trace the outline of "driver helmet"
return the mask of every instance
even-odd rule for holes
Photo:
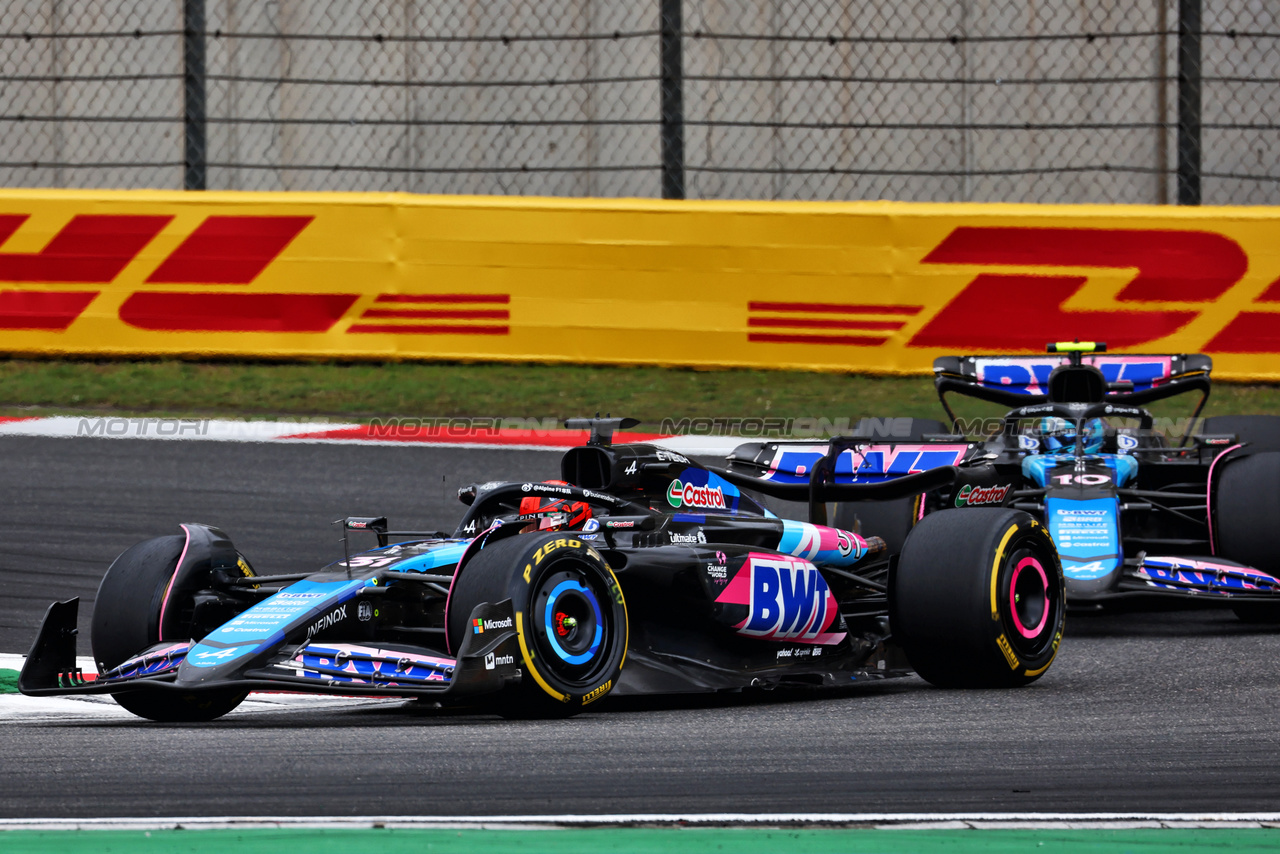
[[[1074,452],[1076,433],[1074,421],[1058,417],[1047,417],[1041,420],[1039,431],[1044,448],[1047,453],[1070,453]],[[1100,418],[1093,418],[1085,421],[1082,428],[1083,438],[1083,449],[1085,454],[1095,454],[1100,452],[1105,439],[1105,426]]]
[[[522,533],[538,531],[557,531],[568,528],[573,529],[581,528],[592,516],[591,508],[586,502],[540,496],[529,496],[522,499],[519,506],[520,517],[537,516],[536,521],[531,521],[522,528]],[[550,480],[543,483],[561,486],[570,486],[566,481]]]

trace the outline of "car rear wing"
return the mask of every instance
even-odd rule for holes
[[[1122,405],[1139,405],[1193,391],[1202,392],[1193,417],[1198,416],[1209,396],[1212,358],[1202,354],[1127,354],[1051,352],[1037,355],[979,355],[938,357],[934,363],[935,385],[939,398],[953,425],[958,422],[946,398],[948,391],[1011,407],[1019,407],[1063,397],[1051,393],[1050,376],[1058,369],[1097,375],[1105,386],[1089,396],[1096,399],[1078,402],[1106,401]]]
[[[969,461],[982,452],[979,446],[954,436],[939,436],[934,439],[885,442],[859,437],[838,437],[826,443],[786,442],[751,442],[738,446],[727,458],[731,471],[771,485],[808,487],[816,470],[823,473],[822,482],[831,487],[850,486],[849,495],[869,493],[867,486],[882,486],[891,491],[888,485],[907,476],[930,470],[956,466]],[[775,494],[758,486],[751,487],[765,494]]]
[[[1012,407],[1049,400],[1048,381],[1053,369],[1072,364],[1069,354],[1050,353],[1035,355],[979,355],[938,357],[934,363],[935,384],[940,392],[951,391]],[[1098,368],[1108,384],[1106,400],[1122,404],[1137,404],[1169,397],[1199,388],[1207,389],[1213,360],[1203,354],[1183,354],[1119,355],[1103,353],[1081,355],[1080,363]]]
[[[917,495],[954,485],[961,465],[978,461],[985,455],[981,446],[943,435],[934,440],[881,443],[858,437],[838,437],[825,444],[797,442],[757,442],[741,444],[728,457],[729,468],[707,467],[711,471],[739,487],[779,499],[809,503],[811,522],[825,519],[824,501],[886,500]]]

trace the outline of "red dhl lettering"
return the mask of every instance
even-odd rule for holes
[[[129,295],[120,309],[120,320],[138,328],[160,331],[216,331],[325,332],[344,315],[359,295],[303,294],[180,293],[143,291]],[[172,220],[171,216],[82,214],[74,217],[37,253],[0,252],[0,282],[110,284]],[[309,216],[217,216],[209,216],[149,275],[147,282],[162,284],[250,284],[313,219]],[[100,292],[5,291],[0,292],[0,329],[66,330]],[[25,214],[0,215],[0,247],[30,218]]]
[[[958,227],[922,260],[924,264],[1038,267],[1094,267],[1136,269],[1138,274],[1121,288],[1115,299],[1120,303],[1146,302],[1209,303],[1219,298],[1243,276],[1249,261],[1238,243],[1220,234],[1196,231],[1001,227]],[[916,347],[1039,351],[1046,341],[1088,334],[1117,348],[1134,346],[1173,334],[1199,315],[1199,311],[1182,308],[1139,309],[1129,304],[1118,310],[1068,311],[1062,305],[1087,282],[1081,275],[1005,274],[982,272],[910,339],[908,346]],[[992,311],[998,306],[999,322],[992,322]]]
[[[249,284],[314,220],[312,216],[208,216],[160,265],[147,279],[148,283],[203,284]]]
[[[945,306],[831,302],[749,301],[746,340],[764,346],[840,345],[872,349],[907,336],[906,348],[1008,351],[1041,349],[1045,341],[1088,334],[1119,350],[1144,345],[1182,332],[1242,280],[1250,264],[1244,249],[1232,238],[1212,231],[1167,229],[977,226],[957,226],[922,259],[922,264],[978,267],[958,293]],[[4,245],[30,222],[31,213],[0,213],[0,329],[64,332],[100,294],[100,287],[56,290],[39,285],[107,285],[115,281],[175,219],[169,215],[81,213],[70,217],[38,252],[4,251]],[[200,288],[191,291],[141,290],[122,299],[119,319],[138,329],[161,332],[212,331],[326,333],[354,309],[360,293],[238,293]],[[233,286],[253,284],[314,221],[311,215],[216,215],[207,216],[152,270],[136,270],[148,285]],[[346,331],[356,337],[363,333],[414,337],[426,335],[501,336],[511,335],[510,293],[379,293]],[[1251,304],[1206,333],[1205,353],[1280,354],[1280,282],[1271,282]],[[1067,308],[1087,284],[1080,267],[1134,271],[1114,295],[1083,308]]]
[[[376,297],[373,308],[366,309],[347,331],[354,334],[447,334],[504,336],[509,334],[510,294],[406,294],[384,293]]]
[[[1244,249],[1230,237],[1212,232],[1159,229],[1116,229],[959,226],[922,259],[922,264],[1044,268],[1042,273],[979,271],[952,300],[936,311],[905,345],[912,348],[1006,351],[1041,350],[1045,341],[1089,335],[1117,349],[1141,345],[1178,333],[1241,280],[1250,263]],[[889,342],[893,329],[905,326],[903,321],[891,322],[886,316],[909,313],[906,306],[750,302],[748,341],[765,343],[834,344],[876,347]],[[1209,353],[1280,353],[1280,311],[1241,311],[1200,348]],[[1113,306],[1070,310],[1064,307],[1088,282],[1085,275],[1050,272],[1055,268],[1085,267],[1137,271],[1115,296]],[[823,336],[817,329],[883,329],[881,336]],[[1277,279],[1254,302],[1261,306],[1280,304],[1280,283]],[[756,330],[764,325],[805,331],[765,334]],[[876,321],[863,321],[862,315],[875,316]],[[1000,321],[992,323],[996,305]]]
[[[15,283],[34,282],[49,283],[104,284],[110,283],[173,218],[168,216],[115,215],[84,214],[73,217],[38,253],[0,252],[0,281]],[[25,214],[0,215],[0,247],[6,242],[29,217]]]

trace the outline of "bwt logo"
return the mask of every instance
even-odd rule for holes
[[[749,564],[750,584],[749,617],[739,629],[739,633],[761,638],[812,640],[820,634],[828,622],[828,615],[834,616],[834,600],[824,579],[816,568],[806,563],[753,558]]]
[[[1032,395],[1045,394],[1049,377],[1054,369],[1068,361],[1064,358],[993,358],[975,360],[974,366],[978,380],[985,385],[998,386],[1007,391]],[[1171,375],[1172,361],[1169,356],[1122,356],[1092,355],[1083,359],[1084,363],[1099,368],[1107,382],[1130,381],[1135,390],[1146,390]]]

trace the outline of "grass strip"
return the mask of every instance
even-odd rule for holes
[[[844,420],[854,424],[859,417],[942,417],[930,376],[896,377],[757,370],[703,371],[641,367],[431,363],[258,363],[163,360],[109,361],[9,359],[0,362],[0,415],[98,414],[111,413],[175,417],[210,415],[262,417],[322,416],[359,421],[390,417],[428,418],[453,416],[554,419],[605,412],[639,418],[649,430],[659,428],[664,419],[762,417]],[[1280,412],[1280,386],[1218,384],[1205,414]],[[994,415],[1000,408],[955,398],[960,416]],[[1194,395],[1172,404],[1175,414],[1189,414]]]
[[[8,669],[0,669],[0,694],[18,693],[19,671]]]
[[[7,854],[74,854],[124,850],[133,854],[276,854],[284,850],[306,851],[310,854],[418,854],[428,851],[438,854],[573,854],[577,852],[629,852],[633,854],[699,854],[703,852],[734,852],[740,854],[809,854],[814,851],[889,854],[979,854],[1085,852],[1093,854],[1174,850],[1229,851],[1239,854],[1274,852],[1280,832],[1264,828],[1093,830],[960,830],[687,828],[600,828],[533,830],[372,829],[368,830],[253,830],[71,831],[50,832],[10,831],[0,834],[0,845]]]

